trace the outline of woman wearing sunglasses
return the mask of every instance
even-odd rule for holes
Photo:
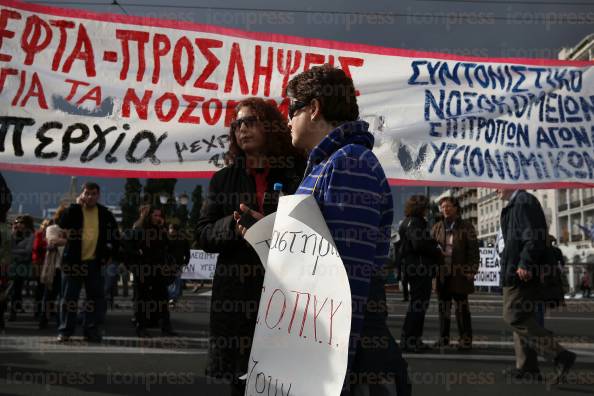
[[[305,166],[304,153],[291,146],[291,137],[286,120],[275,105],[258,98],[249,98],[239,103],[236,109],[236,116],[229,133],[230,146],[225,161],[227,166],[215,174],[210,182],[208,195],[203,207],[196,231],[198,245],[205,251],[219,254],[213,282],[210,319],[209,359],[207,370],[208,375],[231,383],[232,395],[243,395],[245,384],[237,378],[246,373],[264,275],[263,269],[256,253],[243,238],[237,219],[241,203],[251,208],[250,212],[258,218],[276,211],[278,194],[274,193],[273,186],[278,183],[282,183],[282,194],[293,194],[301,180]]]

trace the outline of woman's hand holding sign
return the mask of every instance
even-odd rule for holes
[[[258,212],[251,209],[245,204],[241,203],[240,206],[240,212],[234,211],[233,215],[236,222],[236,229],[237,233],[243,237],[249,228],[259,220],[265,216],[263,214]]]

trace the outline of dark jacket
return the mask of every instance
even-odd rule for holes
[[[467,275],[475,275],[478,270],[480,262],[480,255],[476,231],[471,223],[458,218],[456,219],[452,229],[453,235],[451,263],[447,266],[444,262],[439,266],[437,278],[437,290],[458,294],[469,294],[474,292],[474,281],[467,278]],[[443,220],[438,222],[433,226],[432,235],[445,249],[446,241],[446,228],[445,221]]]
[[[11,249],[12,259],[9,276],[12,278],[18,277],[28,279],[32,277],[32,252],[35,233],[31,232],[27,232],[23,235],[17,238],[13,233],[11,241]]]
[[[546,248],[546,241],[548,230],[543,210],[537,199],[532,194],[520,189],[507,206],[503,208],[501,215],[501,229],[505,246],[500,258],[501,264],[501,274],[502,286],[527,286],[536,284],[539,280],[539,267],[544,261],[544,255]],[[532,273],[531,281],[523,282],[518,278],[516,272],[519,267],[526,269]]]
[[[83,217],[82,206],[79,204],[71,204],[64,212],[58,222],[58,226],[67,231],[67,242],[64,249],[64,254],[62,264],[62,271],[68,273],[72,265],[78,265],[81,261],[81,253],[82,246],[81,239],[83,227]],[[111,212],[103,205],[97,204],[98,208],[99,230],[98,238],[95,255],[97,261],[103,264],[118,250],[119,244],[119,235],[117,223]]]
[[[232,375],[242,375],[246,373],[264,276],[264,270],[256,253],[243,237],[236,234],[233,212],[239,210],[240,203],[245,203],[251,208],[257,210],[256,185],[253,177],[249,175],[241,160],[235,164],[222,169],[216,173],[210,181],[208,194],[202,209],[195,233],[198,247],[209,253],[219,253],[213,282],[210,317],[210,345],[207,371],[209,375],[217,377]],[[271,199],[274,183],[279,182],[283,184],[283,193],[288,194],[294,193],[301,179],[303,166],[297,169],[271,168],[267,179],[268,187],[264,202],[264,215],[276,212],[277,202]]]
[[[402,260],[404,268],[404,273],[406,277],[423,276],[435,277],[438,267],[442,261],[442,255],[437,242],[431,235],[427,221],[423,217],[415,216],[411,216],[404,219],[399,228],[399,234],[402,241]]]
[[[6,222],[7,213],[12,205],[12,194],[1,173],[0,174],[0,223]]]

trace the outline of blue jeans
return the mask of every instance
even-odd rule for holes
[[[98,262],[92,261],[87,261],[81,263],[78,271],[74,273],[62,272],[62,297],[60,303],[60,324],[58,331],[60,335],[70,336],[75,332],[77,320],[78,303],[81,289],[84,283],[86,294],[86,299],[83,311],[83,328],[85,334],[96,333],[101,319],[101,312],[103,312],[105,302],[104,295],[104,281],[103,268]]]
[[[168,288],[168,296],[169,300],[173,300],[176,301],[181,297],[183,289],[183,286],[184,280],[181,279],[181,274],[177,276],[173,282]]]

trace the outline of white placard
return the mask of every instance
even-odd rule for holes
[[[210,280],[214,278],[214,275],[218,254],[212,253],[207,253],[201,250],[191,250],[190,260],[187,266],[184,267],[181,278],[184,279],[191,279]]]
[[[346,375],[351,317],[351,295],[346,271],[314,198],[308,195],[295,195],[280,198],[272,235],[262,237],[260,241],[252,239],[252,245],[257,249],[261,243],[269,247],[268,259],[255,334],[246,377],[246,395],[252,395],[339,396]]]
[[[475,276],[474,283],[475,286],[500,286],[500,269],[501,269],[499,257],[495,248],[480,248],[480,263],[478,272]]]

